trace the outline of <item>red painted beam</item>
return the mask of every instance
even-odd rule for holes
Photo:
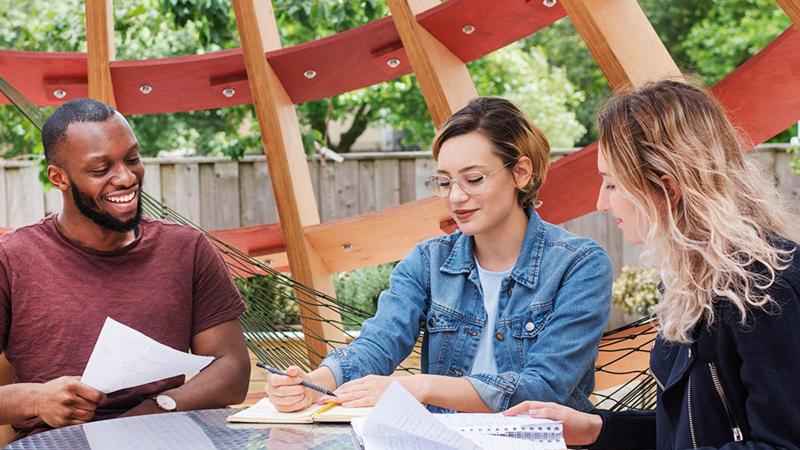
[[[267,224],[236,228],[215,230],[210,232],[213,236],[229,245],[241,250],[251,256],[259,256],[281,252],[285,251],[282,231],[279,223]]]
[[[322,39],[267,53],[267,58],[293,102],[298,103],[329,97],[393,79],[410,72],[410,67],[391,18],[387,17]],[[252,102],[240,49],[162,59],[112,62],[111,69],[118,109],[125,114],[156,114],[233,106]],[[565,13],[560,6],[548,8],[539,1],[450,0],[420,15],[419,22],[465,62],[482,56],[529,35],[563,17]],[[86,76],[86,55],[78,53],[52,53],[0,50],[0,74],[36,104],[54,106],[70,99],[87,95]],[[386,63],[391,58],[398,58],[401,64],[392,70]],[[468,35],[462,31],[464,25],[472,25],[475,31]],[[67,95],[58,99],[52,93],[61,88]],[[317,74],[311,80],[303,75],[309,69]],[[230,98],[223,93],[227,89],[232,89]],[[1,95],[0,103],[8,103]]]
[[[765,48],[710,89],[730,116],[745,138],[749,139],[753,146],[762,143],[795,123],[800,117],[800,56],[800,28],[790,27]],[[553,163],[547,180],[540,193],[543,205],[539,211],[543,218],[554,223],[561,223],[594,211],[601,180],[596,169],[596,142],[577,152]]]

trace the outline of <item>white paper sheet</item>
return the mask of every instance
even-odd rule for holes
[[[108,317],[105,322],[83,374],[81,381],[86,384],[107,394],[115,391],[156,381],[175,376],[192,374],[201,370],[213,361],[214,357],[198,356],[182,352],[160,343],[137,331]]]
[[[217,448],[200,426],[188,417],[180,414],[162,414],[155,416],[143,416],[94,422],[83,425],[83,430],[91,450],[174,450],[181,449],[204,450],[212,450]]]
[[[533,450],[541,448],[535,442],[490,435],[461,433],[443,424],[397,382],[392,382],[385,391],[369,415],[364,420],[356,419],[352,422],[355,433],[361,439],[366,450],[473,450],[502,448],[510,450]]]
[[[473,427],[481,427],[479,428],[491,427],[508,428],[524,426],[528,427],[538,425],[558,425],[559,422],[546,419],[540,419],[532,417],[528,415],[510,416],[506,416],[501,413],[492,414],[490,413],[457,413],[455,414],[435,414],[436,419],[448,426],[452,428],[461,429]]]

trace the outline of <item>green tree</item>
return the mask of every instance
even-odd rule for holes
[[[117,59],[143,59],[210,52],[239,46],[232,10],[227,0],[136,0],[114,4]],[[412,148],[427,147],[434,130],[414,76],[409,75],[388,82],[332,97],[299,105],[298,110],[308,151],[313,141],[322,142],[337,151],[346,152],[367,128],[381,122],[403,132],[403,145]],[[517,44],[469,65],[480,94],[507,96],[517,102],[541,124],[556,145],[571,145],[581,129],[570,110],[579,104],[581,95],[558,69],[551,70],[540,49],[524,49]],[[238,157],[248,152],[260,152],[260,138],[251,105],[237,107],[175,114],[131,116],[130,120],[142,143],[145,155],[152,155],[161,150],[189,150],[201,154],[223,154]],[[9,25],[0,34],[0,48],[53,51],[85,51],[83,1],[65,0],[52,5],[39,1],[16,3],[9,0],[0,0],[0,20]],[[382,18],[389,13],[385,3],[375,0],[302,1],[275,0],[274,6],[284,46],[290,46],[339,32]],[[0,151],[9,156],[35,151],[39,136],[9,108],[0,109]],[[349,126],[335,143],[327,131],[331,121],[347,122]],[[528,74],[521,67],[531,69]]]
[[[710,0],[702,3],[702,8],[696,0],[639,0],[642,8],[673,58],[684,72],[698,76],[705,85],[714,84],[759,51],[791,24],[789,20],[774,0]],[[585,145],[595,140],[594,113],[599,105],[611,92],[605,78],[569,19],[566,18],[524,40],[524,47],[538,46],[543,49],[552,64],[565,69],[568,79],[586,96],[585,101],[575,109],[578,118],[588,131],[579,141],[579,145]],[[786,142],[788,133],[783,133],[774,139]]]

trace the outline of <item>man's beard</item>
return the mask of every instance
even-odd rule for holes
[[[83,215],[102,227],[109,230],[117,232],[128,232],[135,229],[141,221],[142,209],[141,198],[137,198],[137,209],[135,217],[127,221],[122,221],[110,214],[103,212],[99,207],[95,199],[79,190],[74,182],[70,180],[72,195],[76,206]],[[137,191],[137,196],[142,188],[142,184],[140,179]]]

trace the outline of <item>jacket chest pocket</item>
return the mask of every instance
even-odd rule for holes
[[[524,366],[525,356],[528,352],[533,344],[537,341],[539,334],[543,331],[552,315],[553,311],[554,302],[552,299],[545,302],[533,304],[522,314],[511,319],[511,334],[513,338],[510,343],[512,346],[512,354],[516,355],[515,365]]]
[[[450,364],[450,359],[455,354],[460,353],[460,342],[457,338],[460,321],[459,317],[454,312],[433,302],[425,320],[425,327],[428,343],[428,365],[430,373],[437,374],[445,374],[446,369]]]

